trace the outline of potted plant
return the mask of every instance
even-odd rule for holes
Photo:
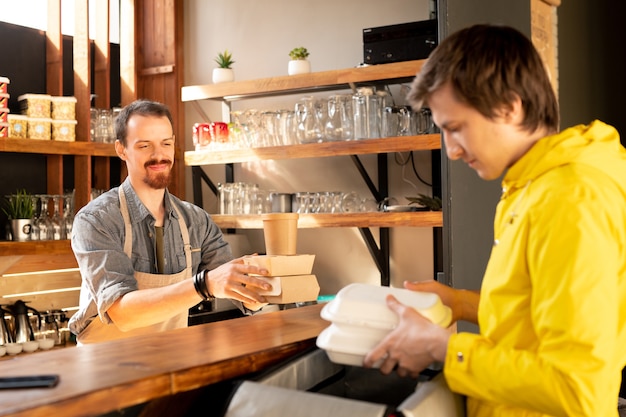
[[[232,58],[232,54],[227,50],[223,51],[225,52],[220,52],[214,60],[217,63],[218,67],[213,69],[212,78],[213,83],[217,83],[228,82],[234,81],[234,72],[232,66],[235,62]]]
[[[31,195],[24,190],[19,190],[14,194],[8,196],[3,210],[10,221],[11,229],[11,239],[15,241],[23,241],[30,240],[30,234],[32,226],[31,220],[32,220],[34,210],[33,207],[33,199]]]
[[[309,53],[307,49],[303,47],[298,47],[293,49],[288,53],[291,59],[288,64],[288,74],[291,75],[298,74],[307,73],[311,72],[310,63],[307,59],[309,55]]]
[[[409,205],[415,204],[423,207],[429,210],[434,211],[442,211],[442,202],[441,198],[437,196],[433,197],[423,194],[418,194],[418,197],[404,197],[409,201]]]

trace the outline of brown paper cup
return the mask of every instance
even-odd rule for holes
[[[262,215],[266,253],[268,255],[295,255],[297,242],[297,224],[299,216],[298,213],[268,213]]]

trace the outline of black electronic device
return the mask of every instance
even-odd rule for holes
[[[59,376],[54,374],[50,374],[46,375],[36,375],[20,376],[0,377],[0,389],[9,389],[32,388],[50,388],[56,386],[59,381]]]
[[[377,27],[363,29],[363,38],[364,60],[364,64],[379,64],[413,60],[422,59],[427,58],[430,53],[438,44],[438,28],[436,19]]]

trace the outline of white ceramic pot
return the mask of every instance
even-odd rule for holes
[[[288,75],[302,74],[311,72],[310,62],[307,60],[290,60],[288,63]]]
[[[212,80],[214,84],[234,81],[234,73],[233,69],[227,68],[214,68],[212,74]]]

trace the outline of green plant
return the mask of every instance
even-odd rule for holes
[[[232,58],[232,54],[226,50],[224,52],[220,52],[214,60],[218,65],[219,68],[231,69],[231,67],[235,62]]]
[[[299,47],[292,49],[289,53],[290,58],[293,60],[305,60],[309,55],[309,53],[307,49],[303,47]]]
[[[7,197],[3,210],[9,219],[30,219],[33,214],[32,196],[23,189],[16,192],[17,193]]]
[[[404,197],[409,201],[409,205],[414,204],[419,204],[428,208],[433,211],[442,211],[442,202],[441,198],[437,197],[438,196],[432,197],[428,196],[424,194],[418,194],[418,197]]]

